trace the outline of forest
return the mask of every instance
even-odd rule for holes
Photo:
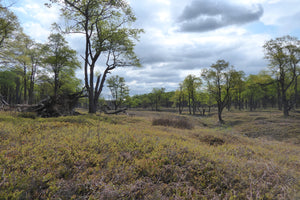
[[[53,30],[45,43],[39,43],[24,33],[17,17],[7,4],[0,1],[0,199],[232,199],[300,199],[300,122],[300,85],[300,39],[287,35],[265,41],[263,48],[268,67],[256,74],[247,74],[220,57],[206,69],[199,64],[202,73],[187,75],[183,81],[179,83],[176,91],[169,91],[165,88],[153,88],[151,93],[132,95],[124,77],[112,74],[116,69],[125,70],[129,67],[143,67],[143,63],[135,53],[135,46],[144,30],[130,26],[137,20],[133,11],[126,0],[88,0],[84,1],[70,0],[49,0],[45,7],[60,6],[62,21],[53,24]],[[72,34],[80,34],[84,40],[84,52],[82,56],[71,47],[66,38]],[[110,93],[110,99],[104,99],[103,94],[105,86]],[[83,76],[82,80],[75,76],[79,70]],[[97,69],[100,62],[103,69]]]

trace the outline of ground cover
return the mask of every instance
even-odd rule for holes
[[[130,116],[123,115],[117,116],[103,115],[85,115],[44,119],[25,116],[19,116],[15,113],[0,113],[0,199],[296,199],[300,198],[300,177],[299,114],[295,113],[289,118],[283,118],[277,111],[259,112],[224,112],[225,125],[219,125],[215,114],[208,117],[194,117],[186,115],[180,116],[174,113],[160,113],[137,111],[130,111]],[[185,129],[174,126],[153,125],[153,121],[160,119],[183,119],[193,124],[192,128]]]

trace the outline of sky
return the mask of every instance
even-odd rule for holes
[[[135,28],[141,28],[145,31],[136,43],[135,51],[141,61],[142,67],[138,68],[133,67],[116,69],[110,74],[124,77],[127,85],[130,87],[130,95],[150,93],[153,88],[164,88],[168,91],[174,91],[187,75],[192,74],[200,77],[201,69],[208,68],[218,60],[223,59],[233,65],[235,69],[244,71],[247,75],[256,74],[263,70],[267,69],[268,61],[264,59],[263,45],[266,41],[287,35],[295,36],[300,39],[300,0],[295,0],[128,0],[137,18],[136,24],[131,25]],[[30,36],[38,42],[46,42],[51,32],[51,24],[61,20],[59,9],[55,7],[49,8],[43,5],[48,0],[13,0],[17,2],[11,8],[18,17],[24,32]],[[70,46],[80,54],[84,49],[84,44],[77,34],[66,36]],[[76,72],[79,78],[83,79],[83,69]],[[97,70],[100,72],[104,70],[99,63]]]

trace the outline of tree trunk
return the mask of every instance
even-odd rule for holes
[[[20,104],[21,102],[20,93],[19,95],[20,91],[20,86],[21,82],[20,84],[20,79],[18,76],[16,79],[16,90],[15,88],[16,95],[15,104]]]
[[[295,81],[294,91],[295,93],[295,97],[294,102],[295,100],[294,104],[294,108],[297,109],[298,107],[298,101],[297,103],[298,99],[298,89],[297,91],[298,87],[298,76],[296,76]]]
[[[58,72],[55,72],[54,75],[54,97],[56,98],[58,94]]]
[[[286,93],[283,87],[282,88],[282,101],[283,109],[283,113],[285,117],[289,116],[289,105],[288,105],[289,103],[287,99],[286,98]]]
[[[24,75],[23,73],[24,77],[24,81],[23,79],[24,83],[24,103],[27,104],[27,79],[26,75],[27,73],[26,69],[26,65],[24,65]]]
[[[220,124],[224,124],[224,122],[222,118],[222,109],[218,108],[218,119]]]
[[[33,91],[34,93],[34,81],[32,80],[30,81],[29,96],[29,101],[28,102],[30,105],[33,104],[34,95]]]
[[[95,103],[93,92],[90,91],[89,94],[89,113],[96,113],[97,107],[97,105]]]
[[[281,94],[280,89],[279,81],[277,81],[277,94],[278,108],[280,110],[282,110],[282,105],[283,101],[282,103],[282,98]]]
[[[189,113],[191,116],[192,111],[191,113],[191,99],[189,95],[188,99],[189,97]]]

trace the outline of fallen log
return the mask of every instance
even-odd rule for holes
[[[126,113],[127,108],[123,108],[115,111],[108,112],[107,110],[104,110],[104,113],[107,114],[114,114],[123,113],[121,112]]]
[[[75,108],[80,98],[85,97],[83,94],[83,91],[80,92],[72,94],[67,94],[59,95],[56,97],[49,97],[43,100],[37,105],[31,106],[25,111],[30,112],[36,112],[38,116],[47,118],[48,117],[55,117],[71,115],[75,115],[79,114],[75,111]]]
[[[0,95],[0,109],[2,110],[6,107],[10,105],[4,100],[4,99],[2,95]]]

